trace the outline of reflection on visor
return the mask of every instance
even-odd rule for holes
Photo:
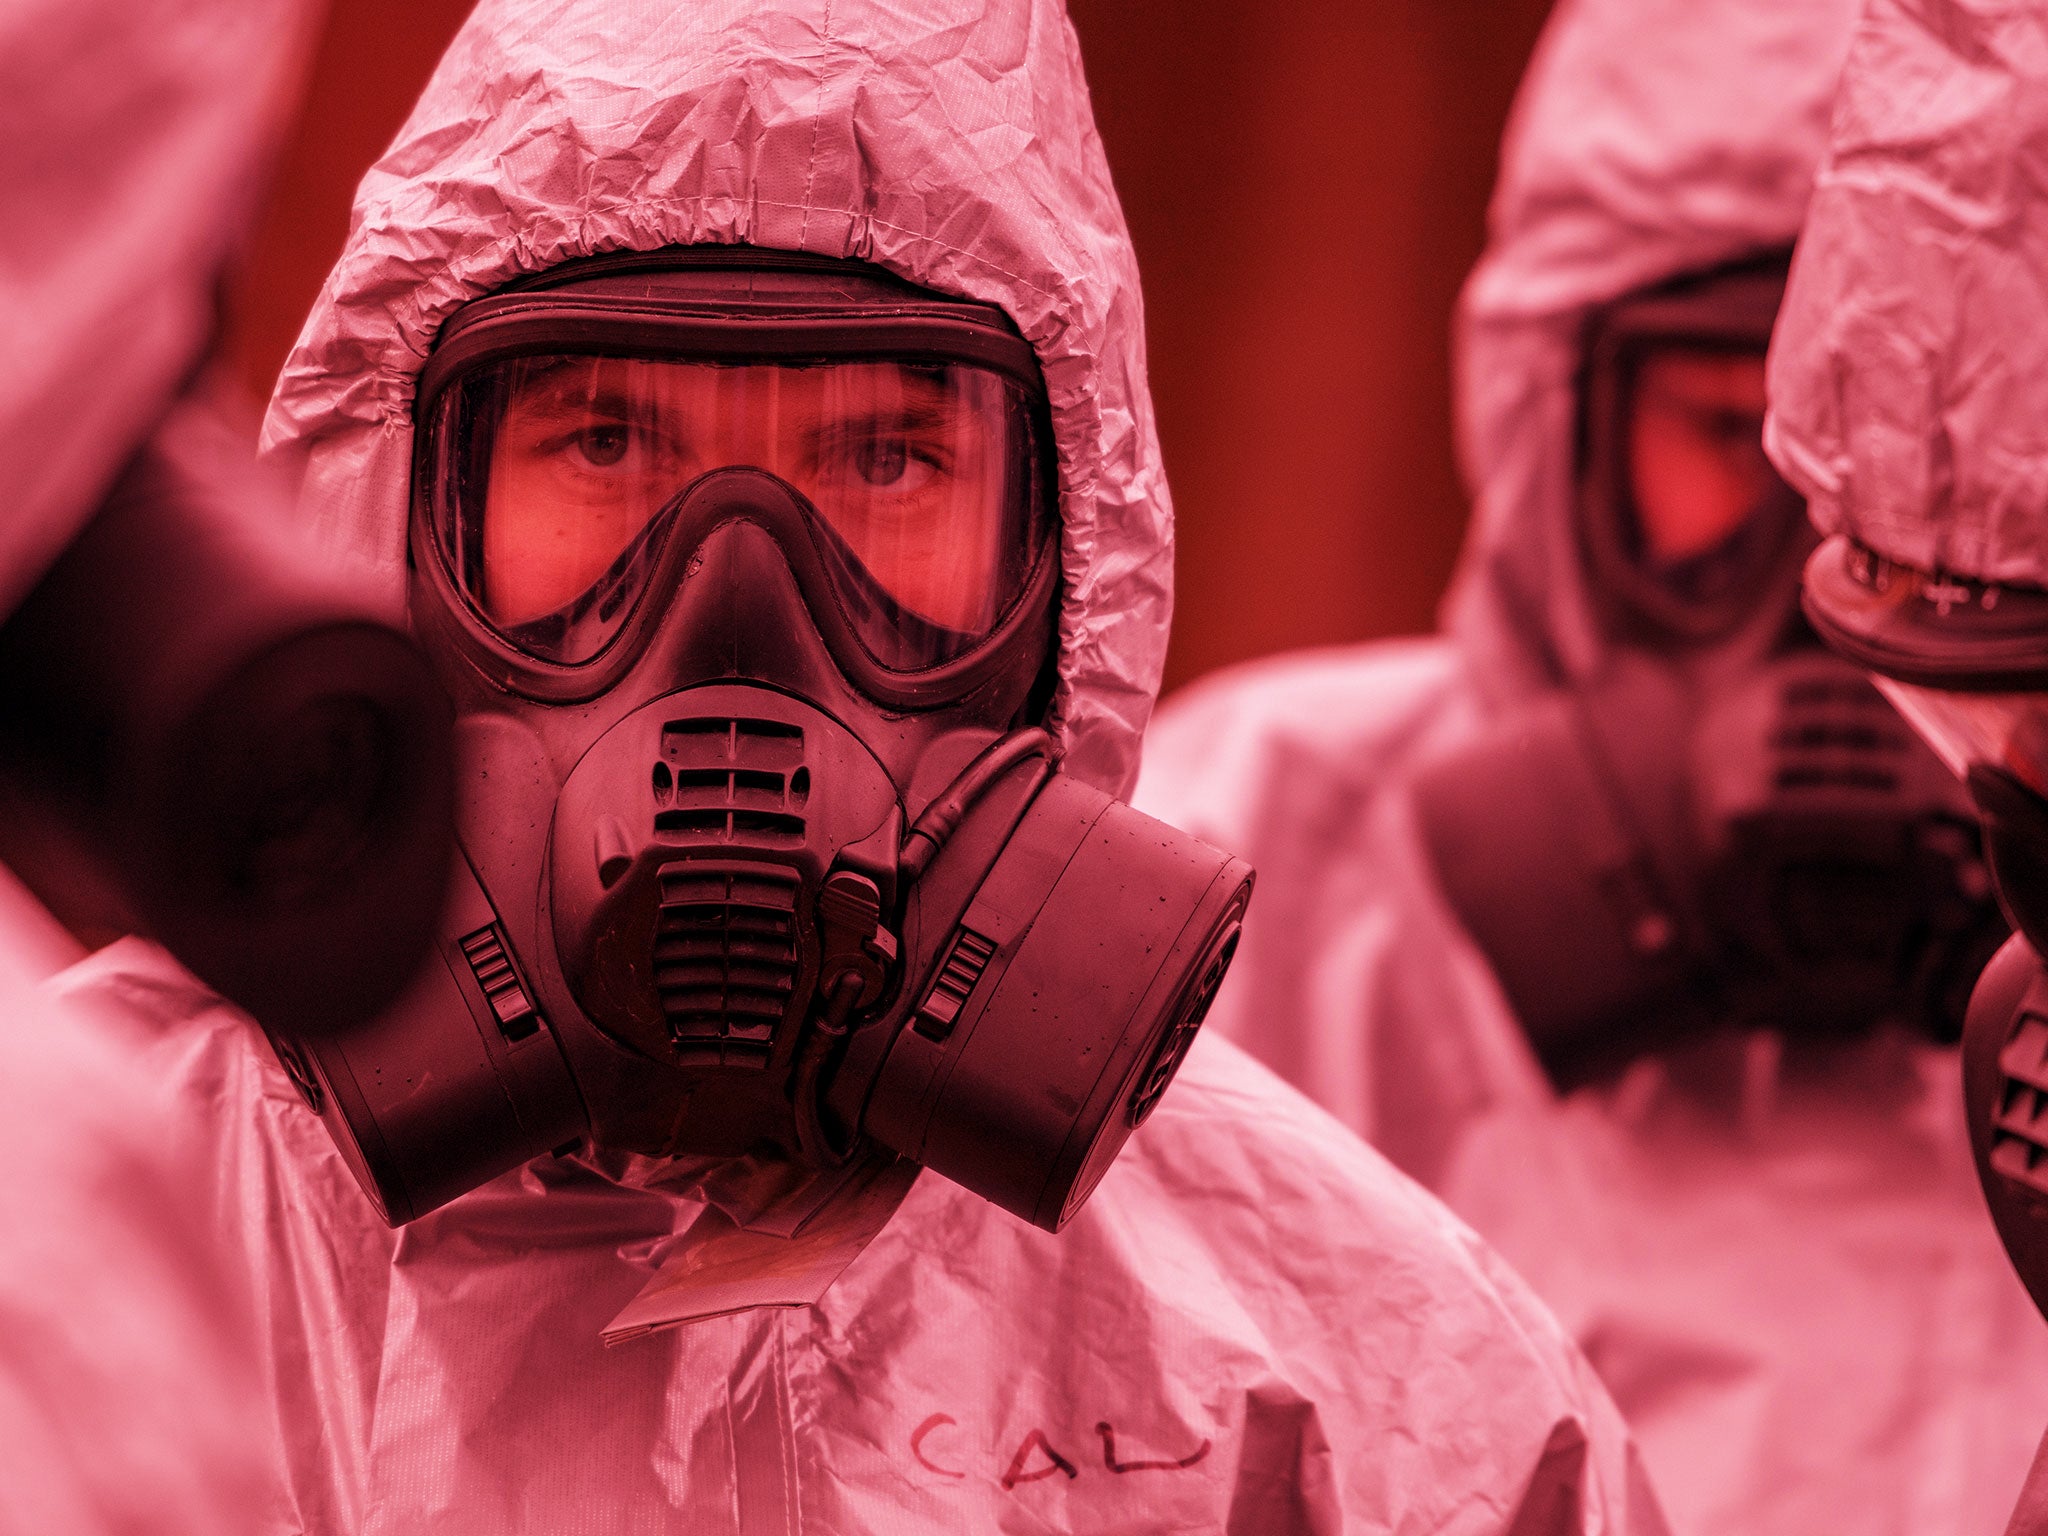
[[[1764,453],[1765,359],[1762,344],[1711,336],[1662,335],[1614,340],[1597,353],[1588,392],[1588,460],[1582,498],[1584,544],[1602,594],[1662,635],[1697,642],[1714,639],[1791,590],[1792,574],[1785,557],[1804,529],[1801,500],[1776,472]]]
[[[1762,352],[1668,344],[1643,348],[1633,362],[1628,402],[1628,549],[1641,572],[1679,602],[1699,610],[1755,601],[1757,583],[1798,523],[1803,504],[1766,458],[1762,444],[1765,397],[1765,360]]]
[[[1640,556],[1650,570],[1681,570],[1731,542],[1784,487],[1761,447],[1766,402],[1764,357],[1761,353],[1669,345],[1645,349],[1634,364],[1630,406],[1630,480]]]
[[[878,362],[728,365],[664,360],[559,355],[512,359],[480,370],[444,396],[437,461],[456,482],[435,496],[439,540],[465,597],[479,615],[528,653],[567,664],[590,659],[616,634],[645,586],[664,531],[657,520],[694,481],[713,471],[743,465],[773,473],[801,493],[819,515],[820,550],[844,605],[880,660],[915,668],[950,659],[993,630],[1022,591],[1046,539],[1029,410],[1020,389],[999,375],[961,364]]]

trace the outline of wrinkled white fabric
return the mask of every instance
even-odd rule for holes
[[[440,325],[460,304],[517,276],[598,252],[698,243],[742,243],[872,261],[918,284],[1002,306],[1037,350],[1050,398],[1061,482],[1063,600],[1057,723],[1069,773],[1127,795],[1163,662],[1171,603],[1171,512],[1145,379],[1142,304],[1134,258],[1096,134],[1074,37],[1058,5],[847,4],[840,0],[654,8],[599,0],[486,0],[455,40],[389,152],[363,179],[349,242],[283,371],[264,442],[308,454],[306,500],[336,548],[364,556],[400,584],[415,377]]]
[[[1616,1082],[1560,1097],[1542,1075],[1487,963],[1444,899],[1407,789],[1418,770],[1471,742],[1535,689],[1596,675],[1604,662],[1571,538],[1573,379],[1586,311],[1645,284],[1789,243],[1823,142],[1830,90],[1852,34],[1853,6],[1759,0],[1567,0],[1555,13],[1510,122],[1489,250],[1466,290],[1459,322],[1461,433],[1478,507],[1443,635],[1275,658],[1205,680],[1165,703],[1148,737],[1138,804],[1252,860],[1261,880],[1235,970],[1210,1020],[1430,1185],[1522,1271],[1587,1351],[1632,1425],[1656,1489],[1681,1536],[1998,1530],[2048,1414],[2048,1338],[1985,1219],[1968,1158],[1954,1052],[1888,1037],[1834,1051],[1780,1051],[1769,1033],[1654,1058]]]
[[[1807,494],[1815,521],[1827,532],[1849,532],[1881,553],[1919,568],[2048,586],[2048,202],[2039,189],[2048,164],[2048,10],[1979,0],[1887,0],[1871,4],[1843,83],[1811,219],[1773,343],[1766,445],[1782,471]]]
[[[1483,959],[1440,893],[1404,781],[1418,766],[1468,741],[1490,718],[1489,698],[1464,647],[1430,637],[1330,649],[1247,664],[1206,678],[1166,700],[1149,734],[1137,802],[1145,810],[1251,859],[1260,876],[1237,956],[1204,1027],[1230,1037],[1335,1114],[1423,1183],[1438,1187],[1447,1158],[1475,1120],[1502,1107],[1541,1106],[1552,1097]]]
[[[40,995],[17,961],[12,925],[0,929],[0,1154],[8,1174],[0,1186],[0,1511],[3,1536],[226,1536],[263,1529],[261,1471],[272,1433],[259,1390],[246,1301],[213,1243],[198,1192],[207,1183],[210,1151],[185,1136],[191,1118],[79,1009]]]
[[[684,1199],[612,1185],[579,1165],[541,1160],[394,1234],[378,1222],[252,1024],[205,994],[156,949],[127,940],[66,973],[64,996],[132,1020],[136,1049],[211,1142],[222,1225],[258,1292],[287,1455],[277,1474],[275,1532],[390,1533],[938,1533],[1472,1533],[1662,1532],[1607,1399],[1557,1326],[1482,1242],[1376,1155],[1222,1040],[1198,1042],[1173,1091],[1066,1231],[1047,1235],[931,1175],[818,1305],[713,1319],[604,1350],[596,1336],[702,1209]]]
[[[133,0],[87,4],[72,0],[17,0],[0,9],[0,303],[7,346],[0,396],[0,614],[9,611],[76,532],[199,360],[215,330],[218,281],[246,228],[253,198],[294,101],[316,11],[310,0]]]
[[[394,1234],[382,1227],[254,1031],[137,942],[68,972],[64,993],[124,1013],[215,1149],[217,1211],[259,1294],[283,1433],[280,1532],[954,1532],[1530,1533],[1662,1532],[1611,1404],[1553,1321],[1441,1205],[1222,1041],[1199,1046],[1175,1087],[1075,1222],[1054,1238],[929,1175],[817,1305],[720,1317],[603,1350],[597,1334],[688,1239],[702,1208],[684,1195],[611,1183],[585,1163],[537,1162]],[[612,0],[487,0],[457,39],[390,153],[364,181],[350,241],[283,379],[267,428],[273,447],[303,454],[307,513],[400,591],[414,374],[449,311],[518,274],[602,249],[735,240],[869,258],[921,283],[1001,304],[1037,348],[1054,406],[1064,527],[1060,718],[1070,768],[1111,789],[1127,783],[1158,670],[1169,603],[1170,519],[1146,394],[1135,265],[1093,127],[1072,32],[1054,0],[980,7],[886,0],[648,8]]]

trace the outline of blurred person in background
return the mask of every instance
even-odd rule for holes
[[[217,287],[243,233],[300,81],[314,9],[300,0],[14,4],[0,19],[0,313],[8,343],[0,399],[0,635],[11,669],[24,663],[8,621],[109,502],[153,495],[143,464],[225,436],[197,374],[215,336]],[[0,867],[0,1275],[0,1530],[12,1536],[250,1532],[267,1528],[262,1476],[274,1430],[258,1381],[246,1298],[206,1235],[206,1153],[137,1056],[148,1048],[121,1021],[41,995],[36,983],[80,952],[76,943],[8,869]],[[246,495],[248,446],[187,459],[210,495]],[[0,810],[10,855],[34,809],[11,797]],[[0,734],[11,762],[25,721],[0,704]],[[56,687],[79,686],[58,656]],[[99,601],[116,606],[131,595],[108,586]]]
[[[343,1072],[340,1039],[279,1030],[276,1055],[251,1020],[193,990],[150,945],[124,940],[63,976],[63,996],[129,1013],[214,1152],[209,1196],[262,1304],[292,1531],[1095,1530],[1661,1532],[1607,1394],[1528,1292],[1439,1205],[1225,1041],[1199,1041],[1119,1162],[1056,1237],[907,1164],[832,1173],[831,1126],[798,1118],[795,1140],[818,1173],[757,1136],[808,1100],[760,1092],[789,1056],[774,1010],[777,878],[747,838],[804,839],[864,784],[890,837],[844,848],[819,919],[842,1006],[890,959],[899,795],[914,814],[996,730],[1046,725],[1061,761],[1043,794],[1101,806],[1128,788],[1166,644],[1171,518],[1146,388],[1138,278],[1065,15],[1053,0],[993,8],[836,2],[665,12],[603,0],[487,0],[457,37],[392,148],[361,184],[350,239],[276,391],[267,441],[304,468],[304,515],[400,596],[461,702],[464,836],[478,916],[448,974],[492,989],[453,1034],[524,1072],[479,1081],[593,1128],[468,1191],[475,1142],[432,1123],[426,1148],[352,1134],[375,1098],[395,1139],[452,1083],[414,1057]],[[962,939],[918,1019],[933,1042],[970,1018],[990,956]],[[605,995],[645,985],[643,943],[658,943],[655,1034]],[[990,1156],[1033,1116],[995,1082]],[[905,336],[945,333],[948,366],[905,364]],[[615,788],[601,768],[639,728],[650,732]],[[714,692],[732,717],[708,732],[693,713]],[[880,772],[925,749],[913,790]],[[738,862],[658,865],[685,845]],[[932,877],[978,823],[968,806]],[[1066,964],[1108,992],[1080,944]]]
[[[1234,977],[1210,1020],[1444,1196],[1515,1264],[1573,1331],[1640,1436],[1653,1480],[1681,1532],[1988,1530],[2010,1504],[2048,1403],[2048,1341],[1983,1223],[1956,1092],[1956,1036],[1972,979],[2004,934],[1967,797],[1858,672],[1820,647],[1798,612],[1798,570],[1812,543],[1798,501],[1763,457],[1764,353],[1855,18],[1853,2],[1564,0],[1539,46],[1506,135],[1488,251],[1467,285],[1459,321],[1460,427],[1477,509],[1441,636],[1258,663],[1197,685],[1167,704],[1150,732],[1139,804],[1255,861],[1262,881]]]

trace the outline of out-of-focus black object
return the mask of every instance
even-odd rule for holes
[[[1985,970],[1973,995],[1964,1037],[1964,1092],[1972,1148],[1989,1211],[2009,1257],[2037,1307],[2048,1317],[2048,970],[2023,935],[2014,936]]]
[[[2040,958],[2048,938],[2048,802],[2007,771],[1980,763],[1969,768],[1968,785],[1980,808],[1987,847],[2002,899],[2018,931],[1985,969],[1972,994],[1963,1037],[1963,1089],[1972,1149],[1989,1210],[2011,1261],[2037,1307],[2048,1317],[2048,968]]]
[[[88,891],[107,920],[148,932],[211,986],[264,1021],[314,1033],[359,1020],[387,1006],[423,958],[440,910],[453,843],[451,708],[411,639],[277,533],[245,496],[258,482],[228,448],[226,428],[184,408],[133,458],[102,508],[0,630],[0,854],[33,886],[55,889],[60,910]]]

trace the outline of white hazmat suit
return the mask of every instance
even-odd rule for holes
[[[255,1031],[137,943],[72,970],[62,985],[153,1022],[151,1060],[215,1137],[219,1211],[260,1295],[286,1447],[278,1530],[301,1532],[1260,1532],[1657,1532],[1663,1528],[1605,1392],[1527,1291],[1439,1205],[1225,1042],[1199,1043],[1168,1098],[1065,1233],[1048,1236],[931,1175],[813,1305],[735,1311],[605,1350],[599,1330],[714,1223],[695,1197],[611,1183],[585,1159],[532,1163],[396,1233],[383,1229]],[[1137,275],[1063,11],[1046,0],[987,8],[840,0],[654,9],[603,0],[487,0],[459,35],[393,147],[362,183],[351,238],[278,388],[268,441],[305,458],[306,504],[339,554],[368,560],[402,591],[414,380],[438,327],[458,305],[517,276],[598,251],[731,241],[872,260],[918,283],[1002,305],[1038,350],[1058,441],[1065,581],[1056,718],[1070,770],[1109,788],[1127,788],[1165,645],[1171,520],[1147,396]]]
[[[1789,245],[1799,231],[1855,6],[1752,0],[1563,0],[1543,37],[1510,123],[1487,253],[1467,286],[1459,319],[1459,428],[1477,510],[1442,635],[1263,661],[1197,684],[1163,708],[1149,737],[1140,805],[1254,861],[1262,880],[1237,970],[1211,1021],[1435,1188],[1513,1262],[1576,1335],[1628,1416],[1676,1530],[1757,1535],[1993,1530],[2009,1508],[2048,1407],[2048,1336],[2007,1267],[1974,1188],[1952,1051],[1889,1031],[1850,1046],[1789,1045],[1769,1031],[1651,1055],[1614,1080],[1560,1097],[1542,1074],[1486,960],[1449,905],[1423,841],[1409,782],[1555,678],[1579,686],[1602,675],[1604,650],[1573,533],[1575,380],[1588,313],[1663,280]]]

